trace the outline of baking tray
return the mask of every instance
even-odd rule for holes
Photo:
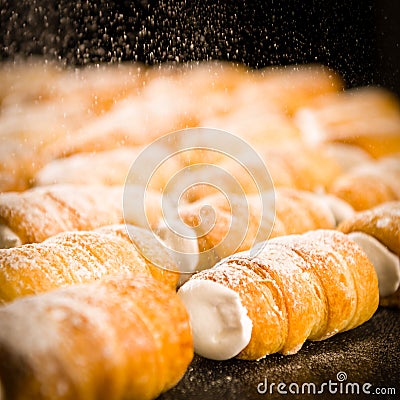
[[[379,308],[372,319],[356,329],[342,333],[320,342],[306,342],[303,347],[297,354],[289,356],[274,354],[258,361],[246,361],[234,359],[226,361],[212,361],[196,355],[186,373],[177,386],[160,396],[157,400],[236,400],[300,398],[340,398],[353,393],[353,398],[378,398],[373,393],[380,391],[379,398],[399,398],[400,392],[400,309]],[[287,390],[287,394],[277,393],[277,385],[283,381],[287,387],[281,386],[281,391]],[[317,392],[322,390],[321,394],[312,394],[312,385],[301,385],[305,384],[314,384]],[[291,383],[291,391],[295,393],[297,384],[300,395],[290,394],[288,388]],[[364,388],[372,394],[363,393],[363,384],[367,384]],[[360,395],[355,393],[358,384]],[[270,394],[271,383],[275,383]],[[338,393],[332,394],[336,387]],[[329,388],[329,381],[333,382]]]

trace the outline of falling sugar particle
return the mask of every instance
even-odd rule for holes
[[[371,44],[373,31],[370,27],[374,9],[352,0],[344,5],[338,2],[333,9],[324,4],[314,9],[301,2],[289,8],[285,1],[266,2],[261,0],[253,3],[205,0],[201,1],[139,0],[134,2],[100,1],[89,0],[74,2],[60,0],[56,3],[40,0],[33,1],[21,0],[2,9],[0,14],[1,32],[1,59],[14,58],[18,56],[42,55],[49,59],[60,60],[67,64],[81,65],[101,63],[115,63],[128,60],[140,61],[149,65],[159,64],[168,61],[174,63],[205,60],[228,60],[259,68],[271,65],[283,65],[296,63],[319,62],[330,66],[339,72],[344,71],[345,78],[352,86],[371,77],[376,72],[372,63],[374,56]]]

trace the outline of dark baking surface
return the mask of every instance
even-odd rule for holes
[[[322,382],[338,382],[337,373],[344,372],[348,377],[343,383],[358,383],[362,393],[362,384],[370,383],[370,395],[361,393],[358,395],[354,394],[352,398],[399,398],[400,392],[400,310],[380,308],[370,321],[351,331],[342,333],[322,342],[307,342],[297,354],[290,356],[272,355],[258,361],[229,360],[225,361],[212,361],[196,356],[183,378],[176,387],[160,396],[157,400],[245,400],[267,398],[311,398],[311,396],[302,395],[280,394],[275,390],[273,393],[259,394],[257,390],[258,385],[267,379],[268,384],[284,382],[288,385],[293,382],[301,387],[301,383],[314,383],[318,391]],[[313,396],[323,398],[347,398],[344,385],[341,393],[331,394],[326,385],[323,394]],[[395,388],[396,395],[371,395],[382,388],[388,392],[387,388]],[[347,390],[351,393],[351,387]]]

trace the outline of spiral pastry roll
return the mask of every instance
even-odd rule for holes
[[[343,91],[335,94],[328,94],[315,99],[313,103],[300,109],[296,114],[295,118],[305,141],[310,143],[339,142],[356,145],[364,149],[374,157],[379,157],[400,151],[400,103],[398,98],[388,90],[377,87],[362,87]]]
[[[191,174],[197,174],[197,180],[208,182],[216,179],[216,175],[222,181],[226,173],[235,178],[240,186],[234,185],[226,189],[231,193],[238,194],[238,188],[248,194],[258,193],[259,189],[256,183],[261,181],[266,168],[271,177],[270,188],[288,187],[295,189],[311,191],[325,191],[342,173],[341,161],[322,146],[314,147],[308,146],[298,140],[290,140],[280,145],[269,145],[261,144],[254,148],[249,147],[241,153],[237,150],[240,155],[240,163],[236,158],[222,157],[219,153],[203,150],[194,150],[185,155],[189,157],[191,162],[196,165],[196,156],[202,160],[209,158],[209,162],[219,167],[212,170],[199,164]],[[193,202],[216,192],[215,188],[209,185],[196,185],[185,193],[186,199]],[[261,157],[262,163],[254,156],[255,151]]]
[[[81,400],[106,398],[111,400],[134,399],[153,399],[176,384],[184,374],[193,356],[193,342],[187,312],[175,292],[148,276],[133,276],[128,274],[99,281],[56,290],[49,293],[24,298],[0,308],[0,378],[6,399],[30,399],[47,400],[62,399]]]
[[[379,157],[400,151],[400,103],[398,98],[391,92],[383,88],[371,86],[351,89],[335,94],[329,94],[316,99],[312,104],[302,108],[296,113],[295,118],[302,133],[304,140],[310,143],[333,142],[339,142],[356,145],[364,149],[374,157]]]
[[[286,188],[281,188],[273,192],[266,192],[262,196],[254,195],[249,195],[244,199],[238,196],[232,195],[227,199],[221,193],[205,197],[200,200],[182,206],[179,212],[183,222],[195,231],[197,238],[198,249],[202,256],[199,261],[199,269],[203,269],[211,266],[217,261],[234,253],[250,249],[258,242],[279,236],[302,233],[317,229],[334,229],[337,222],[353,214],[353,210],[349,205],[333,196],[321,195],[310,192]],[[168,237],[169,231],[163,227],[158,233],[164,239]]]
[[[364,163],[350,170],[333,181],[329,189],[329,192],[349,203],[355,210],[360,211],[369,209],[383,203],[398,200],[400,199],[400,187],[398,183],[400,182],[400,152],[392,155],[381,158],[375,161]]]
[[[34,180],[35,186],[40,186],[56,184],[70,184],[91,185],[95,184],[100,185],[124,185],[126,181],[130,168],[143,149],[142,145],[136,147],[123,147],[112,150],[88,153],[79,153],[63,158],[53,160],[45,165],[35,176]],[[168,180],[181,166],[179,162],[176,158],[170,158],[153,174],[149,183],[150,188],[156,190],[162,190]],[[169,155],[169,150],[161,146],[152,146],[152,152],[145,154],[146,160],[150,162],[155,159],[161,159]]]
[[[347,234],[362,247],[370,259],[374,266],[378,275],[380,298],[381,305],[396,305],[400,308],[400,263],[399,259],[400,255],[400,201],[395,201],[382,204],[371,209],[357,213],[342,222],[337,228]]]
[[[34,188],[23,192],[8,192],[0,194],[0,248],[7,248],[29,243],[38,243],[56,234],[66,231],[95,229],[106,225],[123,223],[124,219],[128,223],[144,227],[156,225],[162,213],[161,206],[161,198],[158,192],[148,190],[144,199],[142,195],[142,191],[135,185],[119,186],[60,184]],[[137,213],[138,204],[145,203],[146,214]],[[129,201],[125,201],[125,208],[123,211],[123,190]]]
[[[58,287],[98,280],[106,276],[118,274],[125,272],[152,275],[159,280],[170,286],[175,287],[179,277],[176,266],[163,246],[159,244],[150,231],[129,225],[129,235],[124,224],[102,228],[96,231],[63,232],[40,243],[28,244],[8,249],[0,249],[0,304],[11,301],[19,297],[48,291]],[[152,263],[149,259],[156,259],[159,265],[163,265],[165,269],[161,270]],[[150,251],[157,256],[150,257]]]
[[[193,331],[195,352],[212,359],[227,359],[233,357],[254,360],[276,352],[291,354],[298,352],[306,340],[322,340],[340,332],[355,328],[370,318],[377,308],[379,298],[377,277],[373,266],[361,248],[343,233],[332,230],[317,230],[300,235],[293,235],[276,238],[262,244],[258,252],[245,252],[236,254],[223,260],[211,269],[199,272],[183,285],[178,292],[189,312]]]

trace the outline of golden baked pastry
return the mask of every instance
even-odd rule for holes
[[[392,155],[381,158],[375,161],[364,163],[350,170],[333,181],[329,189],[329,192],[351,204],[354,209],[358,211],[369,209],[385,202],[400,200],[400,152]]]
[[[259,88],[259,95],[260,99],[267,99],[278,106],[289,115],[293,115],[297,110],[324,95],[337,93],[343,89],[343,82],[340,76],[330,69],[324,66],[316,64],[310,64],[306,65],[301,65],[277,67],[268,67],[258,71],[260,79],[257,83]]]
[[[118,274],[125,272],[134,273],[138,272],[153,276],[171,287],[175,287],[179,278],[178,269],[164,247],[159,244],[150,232],[138,227],[129,226],[130,236],[127,234],[125,225],[105,227],[94,231],[63,232],[46,240],[42,243],[28,244],[8,249],[0,249],[0,304],[11,301],[19,297],[48,291],[59,287],[98,280],[106,276]],[[151,247],[153,253],[157,253],[157,260],[153,257],[144,258],[147,252],[145,246]],[[150,261],[155,259],[168,270],[162,270]]]
[[[400,201],[394,201],[379,205],[371,209],[359,212],[350,217],[339,224],[338,229],[347,234],[362,246],[377,270],[378,275],[380,295],[380,304],[386,306],[395,305],[400,307],[400,205]]]
[[[126,146],[111,150],[105,151],[86,153],[79,153],[63,158],[55,159],[49,162],[41,169],[36,174],[33,179],[34,186],[42,186],[55,184],[106,185],[124,185],[129,175],[130,168],[138,168],[134,164],[140,154],[142,158],[140,168],[142,169],[148,164],[157,164],[167,157],[167,160],[155,171],[148,171],[149,187],[153,190],[162,190],[172,175],[180,169],[181,165],[178,159],[169,157],[171,149],[165,148],[161,145],[152,145],[151,150],[142,154],[144,149],[142,146],[132,147]],[[146,171],[140,171],[145,174]]]
[[[67,140],[75,141],[76,133],[84,126],[90,125],[101,115],[108,112],[115,104],[133,93],[137,93],[142,84],[142,77],[140,65],[131,63],[103,66],[96,68],[71,69],[46,61],[36,59],[32,61],[5,63],[0,66],[0,104],[1,108],[0,125],[0,191],[20,191],[29,188],[37,171],[52,159],[63,155],[63,143]]]
[[[337,228],[343,232],[348,233],[358,231],[363,232],[376,238],[387,247],[395,254],[400,257],[400,201],[394,201],[382,204],[371,209],[356,213],[351,217],[343,221]]]
[[[184,205],[180,208],[179,213],[184,223],[193,228],[197,235],[199,251],[213,254],[211,263],[239,251],[248,250],[257,242],[267,240],[268,238],[297,233],[302,233],[317,229],[334,229],[336,225],[336,219],[339,214],[337,208],[344,207],[346,216],[352,213],[352,209],[338,199],[305,191],[286,188],[279,188],[274,192],[267,192],[261,197],[257,195],[250,195],[243,197],[232,195],[227,198],[221,193],[205,197],[195,202]],[[202,265],[201,269],[205,267],[210,265]],[[207,263],[207,259],[202,261]]]
[[[162,213],[161,195],[157,192],[152,190],[145,191],[135,185],[117,186],[61,184],[34,188],[23,192],[6,192],[0,194],[0,248],[6,248],[28,243],[40,242],[56,234],[64,231],[96,229],[101,226],[126,222],[135,225],[145,227],[157,225]],[[140,213],[140,207],[144,207],[144,212]],[[125,190],[125,202],[122,201]]]
[[[43,186],[57,184],[75,184],[122,185],[124,184],[130,168],[132,164],[142,149],[142,147],[125,147],[107,151],[87,153],[80,153],[67,157],[52,160],[37,172],[33,180],[34,186]]]
[[[245,252],[236,254],[223,260],[214,267],[196,274],[180,288],[179,293],[189,312],[193,331],[195,351],[206,357],[216,359],[227,359],[235,356],[244,359],[257,359],[276,352],[291,354],[298,352],[306,340],[321,340],[336,334],[356,327],[369,319],[377,309],[379,299],[377,278],[374,268],[361,248],[343,233],[332,230],[317,230],[300,235],[292,235],[275,238],[263,244],[258,253]],[[206,317],[212,324],[205,322]]]
[[[253,148],[248,147],[246,151],[238,152],[237,160],[230,157],[222,157],[219,153],[193,150],[190,154],[190,159],[193,164],[197,162],[209,162],[219,168],[211,168],[207,165],[194,165],[191,174],[196,176],[198,182],[221,182],[220,186],[225,187],[227,192],[236,194],[240,191],[251,194],[274,187],[286,187],[310,191],[325,191],[335,179],[341,175],[342,169],[336,158],[332,156],[321,146],[314,147],[308,146],[297,140],[290,140],[281,145],[270,146],[265,144],[261,144]],[[196,185],[188,190],[185,194],[185,198],[189,201],[195,201],[209,195],[216,193],[217,189],[210,185]],[[225,178],[225,173],[237,180],[238,185],[233,181],[231,185]],[[261,190],[260,182],[265,186]],[[271,179],[266,182],[266,176]],[[256,152],[260,158],[255,157]],[[198,161],[196,155],[201,158]]]
[[[312,143],[331,142],[342,142],[359,146],[375,157],[386,155],[400,151],[400,103],[398,98],[388,90],[378,87],[362,87],[346,90],[342,92],[319,97],[310,105],[299,110],[296,115],[296,119],[305,140]]]
[[[311,147],[306,145],[300,141],[293,140],[279,146],[258,145],[255,149],[260,155],[271,176],[274,187],[289,187],[297,189],[313,191],[320,190],[327,188],[334,179],[340,175],[341,170],[336,160],[325,152],[323,147]],[[250,180],[249,175],[244,174],[242,169],[238,163],[229,159],[221,163],[221,167],[232,173],[242,184],[246,193],[252,193],[256,192],[254,182]],[[245,159],[246,163],[245,166],[252,165],[252,154],[249,154],[249,158]]]
[[[80,230],[89,230],[105,225],[122,222],[122,188],[118,187],[71,185],[56,185],[33,189],[22,192],[8,192],[0,194],[0,221],[3,231],[1,247],[9,247],[27,243],[40,242],[51,236],[63,231]]]
[[[60,289],[40,295],[27,297],[0,308],[0,378],[6,399],[71,400],[100,398],[115,399],[153,399],[176,384],[184,374],[193,356],[193,345],[187,312],[175,292],[149,277],[129,274],[91,283]]]

